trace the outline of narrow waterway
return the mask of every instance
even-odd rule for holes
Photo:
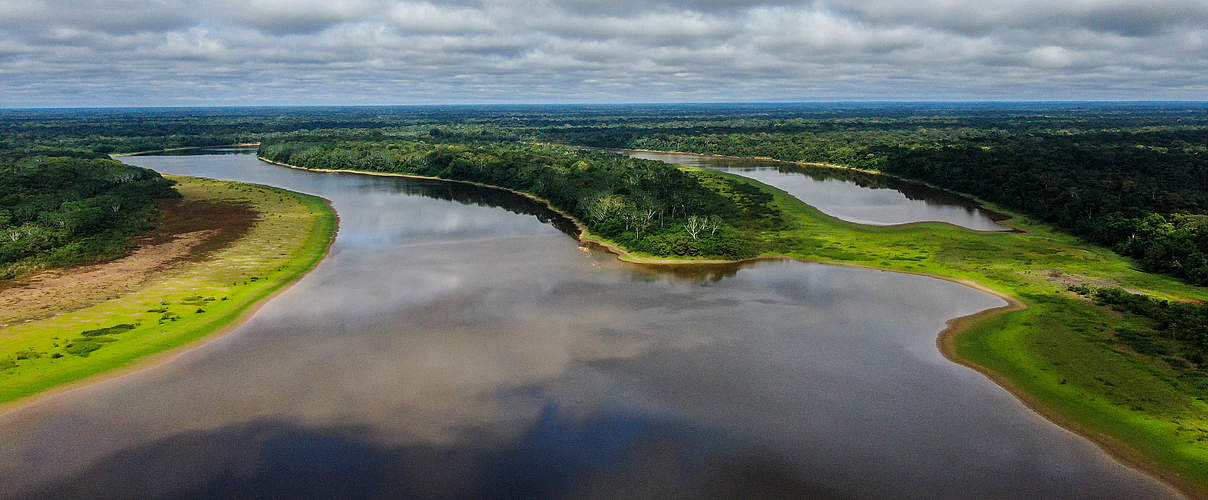
[[[309,172],[268,165],[247,154],[127,157],[123,161],[169,173],[261,183],[326,197],[340,214],[340,230],[329,257],[295,286],[271,301],[240,328],[162,365],[54,397],[0,418],[0,497],[120,496],[561,497],[768,496],[902,498],[1160,497],[1173,495],[1167,488],[1116,462],[1089,442],[1041,419],[983,376],[943,359],[934,342],[947,319],[1002,305],[1002,300],[953,283],[918,276],[785,261],[670,271],[624,264],[609,255],[584,251],[555,224],[557,216],[521,197],[487,189],[425,180]]]
[[[996,222],[1001,216],[982,208],[974,200],[946,191],[888,176],[834,168],[799,165],[781,161],[628,150],[612,150],[619,153],[638,158],[662,161],[673,164],[703,167],[748,177],[779,188],[831,216],[854,223],[874,225],[894,225],[919,222],[944,222],[980,231],[1007,231],[1012,229]]]

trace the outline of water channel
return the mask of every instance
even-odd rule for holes
[[[612,150],[619,153],[638,158],[663,161],[668,163],[708,168],[752,178],[781,189],[827,214],[850,222],[873,225],[894,225],[921,222],[944,222],[980,231],[1007,231],[1011,228],[998,223],[1004,216],[984,209],[974,200],[933,187],[888,176],[835,168],[794,164],[782,161],[629,150]]]
[[[673,270],[623,264],[610,255],[581,249],[555,215],[524,198],[493,190],[427,180],[308,172],[269,165],[248,154],[133,156],[123,160],[162,172],[260,183],[326,197],[340,214],[340,231],[330,254],[317,268],[231,333],[187,352],[172,362],[59,395],[0,417],[0,497],[73,496],[609,497],[722,496],[999,498],[1171,496],[1171,490],[1110,458],[1097,447],[1037,416],[984,376],[942,358],[934,341],[947,319],[1002,305],[1003,300],[953,283],[919,276],[787,261]]]

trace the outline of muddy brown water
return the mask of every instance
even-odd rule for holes
[[[907,498],[1164,497],[1172,491],[1114,460],[1089,442],[1041,419],[985,377],[943,359],[934,342],[947,319],[1002,305],[1002,300],[956,284],[919,276],[786,261],[670,271],[619,263],[610,255],[584,251],[558,227],[557,217],[526,199],[498,191],[426,180],[305,172],[266,164],[249,155],[134,156],[123,160],[163,172],[256,182],[330,198],[342,219],[331,254],[297,285],[270,301],[242,326],[165,364],[50,398],[0,418],[0,497],[236,496],[275,497],[824,497]]]

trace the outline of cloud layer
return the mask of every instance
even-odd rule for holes
[[[859,2],[695,0],[671,2],[629,0],[393,2],[367,0],[0,0],[0,107],[255,104],[368,104],[561,102],[1026,99],[1203,99],[1208,97],[1208,2],[1201,0],[871,0]]]

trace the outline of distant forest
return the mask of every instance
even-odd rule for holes
[[[967,193],[1043,221],[1134,258],[1147,270],[1171,274],[1200,285],[1208,285],[1208,107],[1201,103],[1026,103],[1018,104],[742,104],[705,105],[357,107],[351,108],[196,108],[112,110],[0,110],[0,148],[48,147],[110,153],[188,146],[303,140],[412,141],[456,147],[481,146],[522,149],[529,143],[665,150],[773,158],[791,161],[829,163],[887,172]]]

